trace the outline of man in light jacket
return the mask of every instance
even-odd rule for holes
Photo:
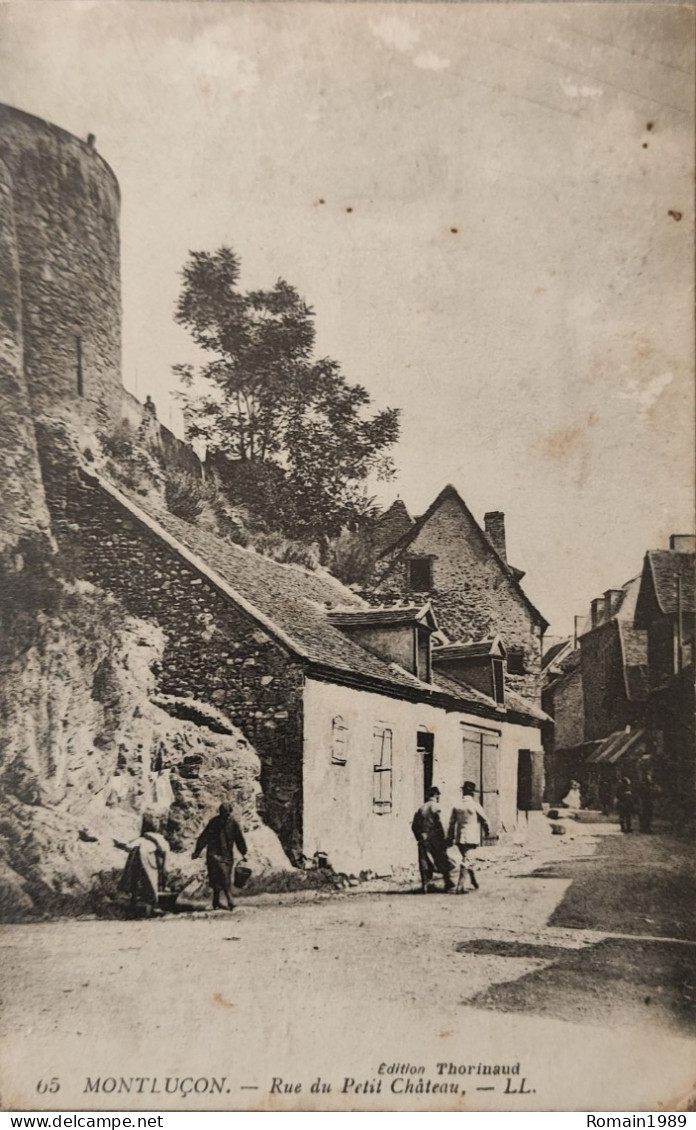
[[[471,781],[465,781],[462,787],[462,801],[452,809],[448,833],[448,844],[458,846],[462,859],[457,887],[457,891],[465,891],[466,874],[468,874],[472,889],[477,890],[479,886],[471,861],[467,854],[481,845],[481,830],[486,837],[490,833],[487,818],[482,806],[475,800],[476,784]]]

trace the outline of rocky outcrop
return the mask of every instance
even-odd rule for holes
[[[86,909],[101,875],[123,865],[124,857],[112,840],[127,841],[138,833],[142,813],[152,813],[174,849],[173,868],[192,873],[190,852],[197,833],[223,800],[230,800],[249,839],[251,864],[256,872],[290,867],[276,837],[263,823],[258,811],[260,762],[253,748],[225,716],[190,700],[155,698],[155,679],[165,642],[162,631],[144,621],[124,617],[119,605],[83,581],[70,585],[54,578],[51,602],[44,599],[51,586],[42,585],[40,608],[18,607],[0,646],[0,915],[5,920],[28,914]]]

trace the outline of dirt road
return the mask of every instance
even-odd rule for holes
[[[693,1082],[695,921],[693,873],[688,848],[664,837],[623,836],[606,826],[578,828],[575,837],[551,837],[533,852],[489,850],[479,892],[463,896],[414,894],[409,888],[383,882],[336,894],[263,896],[245,901],[231,914],[184,916],[144,922],[67,921],[4,928],[0,942],[3,970],[1,1070],[4,1109],[469,1109],[596,1110],[678,1108]]]

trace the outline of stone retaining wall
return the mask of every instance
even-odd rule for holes
[[[296,855],[301,845],[302,779],[302,668],[284,649],[143,522],[136,519],[79,466],[66,441],[61,444],[55,435],[40,435],[44,482],[55,535],[75,575],[114,595],[129,613],[159,625],[167,636],[156,690],[162,694],[194,698],[222,710],[245,734],[261,756],[265,819],[279,836],[287,852]]]

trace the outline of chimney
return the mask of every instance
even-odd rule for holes
[[[507,562],[506,549],[505,524],[505,516],[503,512],[489,512],[484,515],[484,523],[486,536],[491,544],[503,561]]]
[[[604,621],[605,605],[605,597],[603,596],[591,601],[591,626],[593,629],[600,625]]]
[[[696,551],[696,538],[694,535],[680,534],[671,534],[669,541],[669,547],[671,551],[682,553],[692,553]]]
[[[610,589],[605,591],[604,596],[604,616],[607,620],[611,618],[618,612],[624,594],[622,589]]]

